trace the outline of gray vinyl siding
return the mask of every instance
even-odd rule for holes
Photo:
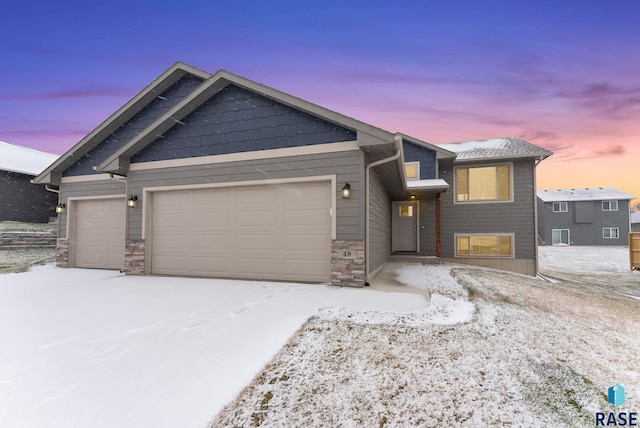
[[[78,183],[63,183],[60,187],[60,201],[64,203],[69,207],[68,198],[73,197],[94,197],[112,195],[125,195],[125,184],[114,180],[101,180],[99,181],[89,181]],[[59,215],[59,238],[67,237],[67,219],[68,209]],[[123,204],[126,202],[123,199]]]
[[[553,203],[538,199],[539,227],[539,234],[546,245],[552,245],[552,229],[570,229],[570,245],[628,245],[629,220],[629,200],[618,200],[618,211],[602,211],[602,200],[590,201],[571,201],[567,203],[567,212],[553,212]],[[619,239],[603,238],[603,228],[619,228]]]
[[[419,235],[420,239],[420,249],[419,254],[427,256],[436,256],[436,208],[435,195],[427,195],[424,199],[419,201],[419,225],[420,231]]]
[[[386,262],[391,252],[391,228],[392,224],[391,215],[391,201],[387,192],[377,175],[371,171],[370,180],[369,239],[369,272],[373,272],[379,267]]]
[[[230,84],[189,115],[182,119],[180,123],[164,134],[162,138],[155,141],[132,157],[132,162],[141,162],[215,155],[337,142],[357,140],[356,133],[265,97]]]
[[[455,258],[454,234],[479,233],[493,234],[500,233],[513,233],[515,237],[515,259],[523,259],[536,260],[535,201],[535,189],[534,160],[529,160],[512,161],[513,169],[513,202],[463,203],[454,204],[455,191],[454,176],[454,165],[450,163],[441,164],[441,178],[452,184],[451,190],[441,194],[441,218],[442,258]],[[455,166],[483,166],[497,163],[460,163]],[[498,164],[511,163],[507,161],[497,162]]]
[[[363,152],[355,151],[247,161],[134,171],[129,172],[130,186],[130,193],[138,196],[138,207],[128,211],[129,235],[130,239],[140,239],[142,235],[142,207],[144,203],[143,189],[151,187],[173,186],[212,183],[237,182],[331,175],[336,175],[336,236],[338,240],[364,241],[364,161]],[[351,185],[351,198],[347,200],[341,198],[341,189],[346,181]]]
[[[0,221],[18,221],[25,222],[44,223],[48,222],[50,217],[55,215],[55,207],[57,204],[57,195],[46,190],[44,186],[31,184],[30,180],[34,177],[30,175],[6,171],[0,171]]]
[[[114,152],[127,143],[177,104],[200,84],[202,80],[188,74],[161,94],[145,107],[135,116],[123,125],[98,145],[83,156],[63,173],[64,176],[71,176],[95,174],[93,167],[104,161]]]

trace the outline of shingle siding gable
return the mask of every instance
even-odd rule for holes
[[[197,86],[201,83],[202,79],[190,75],[186,75],[156,98],[131,119],[94,148],[87,153],[64,172],[63,176],[72,176],[94,174],[93,167],[99,164],[110,156],[115,151],[124,145],[185,98]]]
[[[131,162],[143,162],[234,153],[356,140],[356,132],[323,120],[255,93],[233,85],[229,85],[185,118],[165,134],[132,157]]]
[[[405,162],[420,162],[420,180],[429,179],[433,179],[437,178],[436,167],[436,152],[407,142],[403,142],[404,158]]]

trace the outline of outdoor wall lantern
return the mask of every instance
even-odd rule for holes
[[[345,183],[342,189],[342,198],[345,199],[350,199],[351,190],[351,187],[349,183]]]
[[[127,206],[131,208],[135,208],[138,199],[137,195],[130,195],[127,201]]]
[[[60,203],[55,207],[57,208],[55,210],[57,214],[63,213],[66,207],[66,204],[64,203]]]

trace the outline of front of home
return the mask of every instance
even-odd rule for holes
[[[538,198],[538,231],[541,241],[548,245],[628,245],[628,234],[630,230],[630,201],[636,197],[614,188],[580,188],[553,190],[541,190],[537,192]]]
[[[34,182],[60,187],[61,222],[56,263],[63,267],[122,269],[127,273],[316,282],[329,282],[335,285],[363,286],[375,275],[392,253],[423,255],[502,268],[535,275],[535,164],[552,153],[519,139],[502,139],[474,143],[490,150],[465,149],[456,144],[437,146],[397,133],[391,133],[225,71],[212,74],[177,62],[36,178]]]

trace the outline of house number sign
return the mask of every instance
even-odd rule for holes
[[[342,256],[342,258],[353,258],[355,257],[351,254],[354,253],[350,250],[342,250],[341,254]]]

